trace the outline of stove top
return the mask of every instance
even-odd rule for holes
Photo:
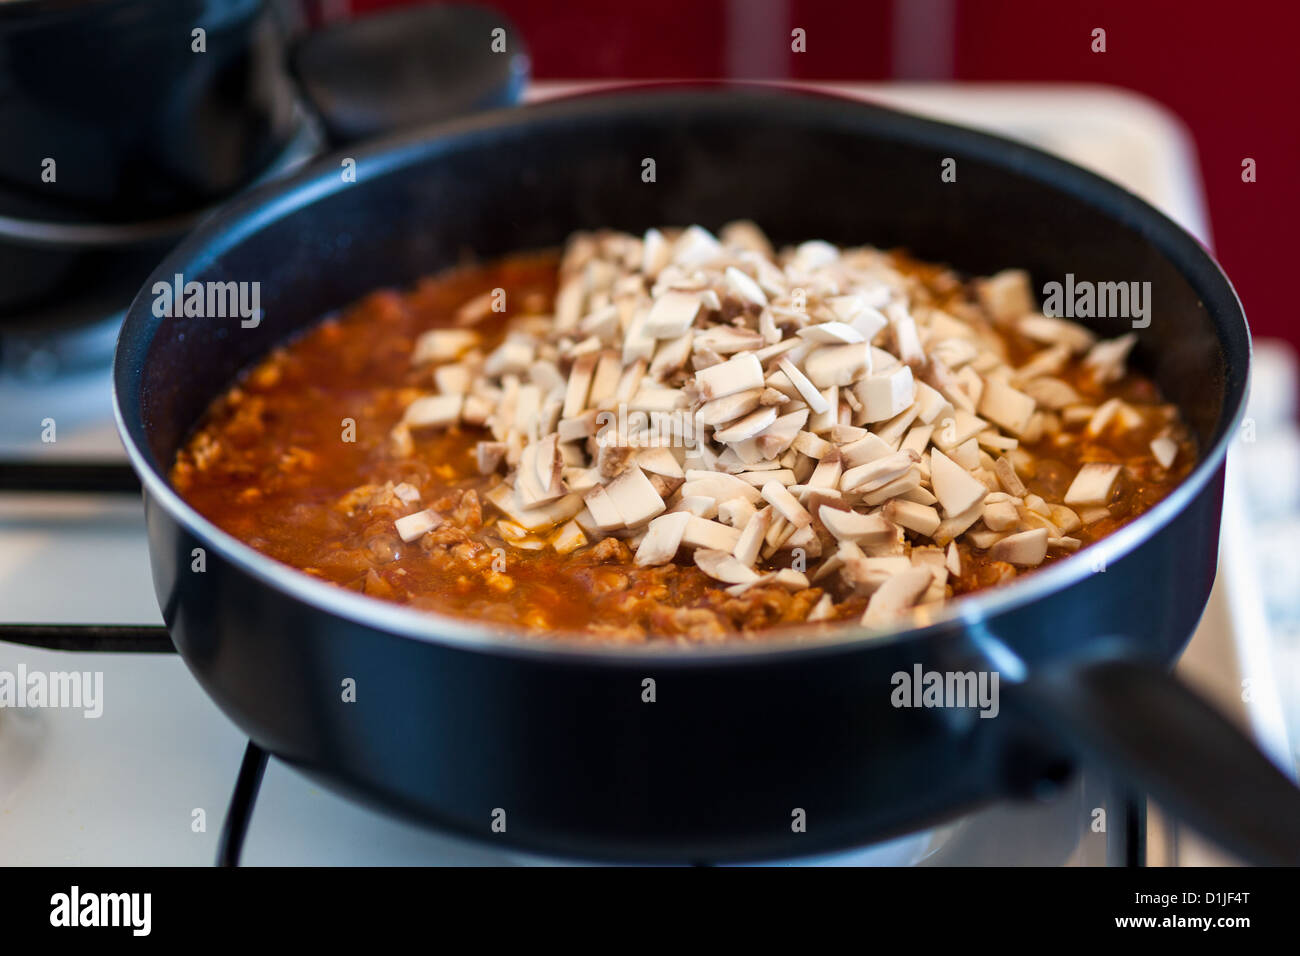
[[[178,657],[159,654],[68,653],[0,644],[0,670],[84,671],[102,677],[101,714],[84,709],[0,709],[0,865],[45,864],[211,864],[247,742],[204,694]],[[1176,121],[1145,100],[1102,88],[855,86],[834,89],[1032,141],[1121,180],[1208,241],[1193,152]],[[140,503],[129,495],[0,495],[0,617],[9,622],[161,624],[151,584]],[[808,863],[861,864],[1101,864],[1127,861],[1147,832],[1147,853],[1152,863],[1183,863],[1202,850],[1153,814],[1153,824],[1091,771],[1042,804],[996,805],[944,827]],[[243,864],[487,864],[547,862],[437,834],[369,810],[324,790],[272,759],[266,772],[244,845]],[[1258,585],[1239,559],[1247,542],[1242,488],[1230,477],[1220,576],[1205,617],[1179,670],[1225,708],[1281,764],[1290,757]],[[0,461],[123,460],[112,421],[108,371],[102,367],[41,382],[0,376]],[[538,84],[533,99],[571,91],[573,86]],[[1098,806],[1107,810],[1107,830],[1095,833],[1090,825]],[[1248,676],[1253,690],[1245,702],[1239,688]]]

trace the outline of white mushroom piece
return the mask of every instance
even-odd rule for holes
[[[866,598],[865,625],[894,627],[914,608],[944,601],[975,561],[996,561],[1023,570],[1078,549],[1118,492],[1123,464],[1089,461],[1084,446],[1147,424],[1152,466],[1169,470],[1179,455],[1179,426],[1169,408],[1109,398],[1092,407],[1083,396],[1123,378],[1134,335],[1101,342],[1083,325],[1039,313],[1026,272],[1011,269],[974,282],[975,295],[941,301],[888,255],[870,248],[843,249],[815,240],[777,253],[753,223],[739,223],[714,235],[701,227],[576,235],[564,251],[553,317],[511,316],[494,336],[481,324],[491,306],[480,296],[464,305],[453,327],[429,329],[416,337],[411,360],[421,382],[437,389],[411,399],[393,438],[406,455],[434,429],[485,428],[473,460],[488,482],[486,523],[506,546],[574,554],[614,536],[631,547],[636,567],[691,564],[734,596],[755,588],[824,589],[808,606],[810,622],[844,618],[840,601]],[[1062,499],[1034,494],[1036,465],[1042,446],[1056,459],[1085,460]],[[395,519],[398,536],[410,545],[448,519],[431,509]],[[1013,367],[1005,336],[1017,336],[1038,350]],[[394,492],[405,505],[419,507],[419,492]]]
[[[1066,492],[1063,501],[1066,506],[1104,505],[1109,502],[1113,489],[1122,469],[1122,465],[1106,463],[1089,463],[1082,466]]]

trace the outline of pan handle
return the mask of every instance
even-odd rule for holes
[[[1109,766],[1169,811],[1247,862],[1266,865],[1300,864],[1300,789],[1214,708],[1156,663],[1136,655],[1119,644],[1088,659],[1029,674],[1007,688],[1008,703],[1078,747],[1082,756]]]

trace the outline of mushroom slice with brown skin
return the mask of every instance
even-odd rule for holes
[[[1006,493],[1016,497],[1024,497],[1027,493],[1027,489],[1019,477],[1012,462],[1004,456],[997,459],[994,466],[994,474],[998,482]]]
[[[1092,462],[1083,465],[1072,482],[1063,499],[1064,505],[1071,506],[1104,505],[1108,503],[1115,483],[1122,469],[1121,464]]]
[[[564,463],[558,442],[558,437],[554,432],[535,443],[536,452],[534,462],[536,476],[540,487],[549,491],[557,491],[562,495],[565,490],[561,479]]]
[[[1017,566],[1030,567],[1040,565],[1046,556],[1049,534],[1046,528],[1036,528],[1032,530],[1017,533],[1003,538],[993,544],[989,552],[991,558],[996,561],[1004,561]]]
[[[505,442],[485,441],[479,441],[475,447],[477,465],[480,475],[490,475],[496,471],[504,459],[507,448]]]
[[[528,444],[523,450],[515,476],[515,494],[524,508],[532,508],[551,503],[567,494],[561,478],[563,467],[555,441],[556,437],[553,433],[545,440]]]
[[[677,372],[684,367],[691,354],[691,345],[694,338],[689,330],[675,340],[664,340],[656,352],[649,368],[650,376],[659,381],[667,381]]]

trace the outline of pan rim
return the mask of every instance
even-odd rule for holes
[[[790,655],[834,654],[928,639],[1026,606],[1090,576],[1094,557],[1112,565],[1167,525],[1204,490],[1224,464],[1228,446],[1244,413],[1251,342],[1240,300],[1219,264],[1194,238],[1157,209],[1113,182],[1033,147],[984,132],[830,94],[768,84],[687,83],[614,88],[495,111],[408,131],[347,151],[367,178],[396,172],[437,150],[450,152],[482,133],[516,131],[532,124],[642,111],[770,109],[778,105],[816,111],[819,122],[849,125],[873,116],[877,133],[920,145],[939,144],[963,155],[1043,182],[1097,208],[1120,226],[1136,230],[1200,292],[1218,326],[1240,322],[1244,348],[1239,381],[1229,374],[1224,383],[1224,403],[1213,439],[1187,477],[1150,510],[1083,550],[1007,584],[950,600],[929,621],[900,629],[872,629],[847,623],[830,634],[795,630],[755,642],[737,638],[715,645],[687,645],[669,641],[632,647],[573,639],[557,634],[539,637],[367,597],[313,578],[254,549],[204,518],[175,492],[149,449],[141,411],[137,352],[142,356],[156,332],[145,293],[159,277],[201,274],[214,258],[261,228],[340,188],[337,153],[324,156],[288,178],[253,191],[203,223],[158,266],[129,307],[114,356],[113,407],[120,438],[146,492],[178,524],[224,559],[264,584],[308,606],[385,634],[465,651],[609,666],[700,666],[723,663],[764,662]],[[126,398],[135,406],[129,421],[123,403]],[[138,351],[126,346],[133,338],[141,340]]]

